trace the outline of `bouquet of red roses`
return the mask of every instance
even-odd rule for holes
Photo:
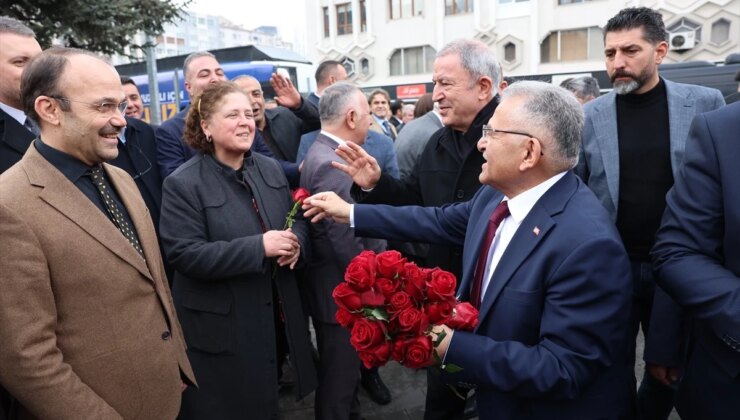
[[[419,368],[428,366],[436,355],[433,349],[443,337],[439,337],[435,344],[428,334],[434,324],[445,324],[453,329],[473,330],[478,323],[478,311],[470,303],[457,301],[455,297],[456,279],[454,275],[438,268],[431,269],[421,268],[405,259],[398,251],[386,251],[376,255],[373,251],[363,251],[351,261],[345,272],[344,281],[335,288],[332,295],[339,308],[335,317],[339,324],[351,331],[351,344],[357,351],[364,365],[369,368],[383,365],[392,359],[410,368]],[[448,366],[448,370],[457,368]]]

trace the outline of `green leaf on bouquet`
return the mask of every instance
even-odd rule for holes
[[[464,369],[459,366],[451,363],[449,363],[441,366],[441,367],[445,372],[450,373],[455,373],[459,372],[463,370]]]
[[[446,336],[448,334],[444,331],[443,331],[438,334],[437,338],[433,343],[433,344],[435,348],[439,346],[442,342]]]
[[[370,317],[382,321],[389,322],[388,314],[384,309],[380,308],[370,308],[366,307],[363,309],[365,317]]]

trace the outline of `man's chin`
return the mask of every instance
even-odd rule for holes
[[[613,82],[613,88],[616,93],[620,95],[624,95],[629,94],[635,91],[640,88],[641,84],[633,79],[628,80],[630,81],[619,81]]]

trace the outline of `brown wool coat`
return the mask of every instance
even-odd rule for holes
[[[138,234],[146,259],[142,258],[104,214],[75,186],[38,153],[32,144],[21,161],[0,177],[0,337],[0,382],[20,403],[20,419],[174,419],[179,411],[181,399],[181,376],[193,383],[195,379],[186,356],[183,336],[175,314],[151,218],[133,180],[122,170],[105,164],[106,173],[128,211]]]

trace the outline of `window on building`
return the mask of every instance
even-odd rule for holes
[[[389,0],[389,9],[390,19],[393,20],[417,16],[421,16],[423,13],[423,0]]]
[[[340,35],[348,34],[352,34],[352,10],[351,3],[344,3],[336,6],[337,24],[337,34]]]
[[[458,14],[473,13],[473,0],[445,0],[445,15],[453,15]]]
[[[361,68],[361,73],[366,76],[370,73],[369,66],[369,61],[367,58],[363,58],[360,60]]]
[[[719,45],[724,43],[729,40],[730,36],[730,29],[731,23],[727,20],[722,18],[714,22],[711,27],[711,31],[710,42],[714,44]]]
[[[365,32],[367,32],[367,24],[366,1],[364,0],[360,0],[359,4],[360,10],[360,31],[364,33]]]
[[[354,60],[348,57],[345,57],[344,59],[340,61],[343,66],[345,69],[348,77],[352,77],[355,73],[355,64]]]
[[[558,31],[550,33],[544,40],[541,45],[541,63],[547,63],[589,60],[603,59],[603,50],[602,33],[600,29],[596,27],[579,29]]]
[[[330,36],[329,9],[328,7],[323,7],[323,21],[324,33],[324,37],[327,38]]]
[[[395,50],[390,59],[390,75],[404,75],[426,73],[431,72],[434,59],[436,55],[436,50],[430,46],[420,46]]]
[[[590,0],[558,0],[558,4],[561,5],[571,4],[578,3],[583,3],[587,1],[592,1]]]
[[[516,45],[510,42],[504,45],[504,60],[508,62],[512,62],[516,60]]]

